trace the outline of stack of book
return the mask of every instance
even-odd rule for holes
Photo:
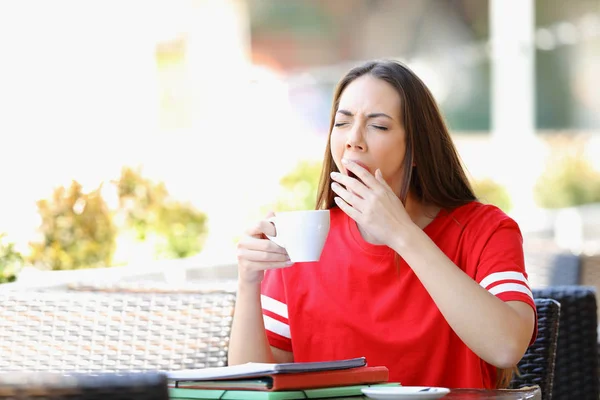
[[[235,400],[280,400],[342,398],[362,397],[362,388],[373,386],[388,385],[398,386],[398,383],[388,383],[389,371],[385,366],[367,366],[366,359],[362,358],[321,362],[287,363],[272,364],[266,363],[250,363],[234,366],[189,370],[171,371],[167,373],[171,399],[212,399]]]

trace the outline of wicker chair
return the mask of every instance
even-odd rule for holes
[[[549,299],[537,298],[535,301],[538,318],[538,333],[535,341],[528,349],[518,365],[519,375],[514,377],[511,383],[511,388],[517,389],[534,385],[538,385],[541,388],[543,400],[552,400],[552,394],[555,364],[556,356],[556,349],[559,327],[560,305],[556,300]]]
[[[553,286],[549,287],[533,289],[534,298],[550,298],[558,301],[560,305],[559,331],[557,344],[553,391],[553,400],[582,399],[598,400],[599,394],[597,339],[597,305],[595,288],[583,286]]]
[[[105,282],[73,282],[65,288],[70,291],[85,292],[117,293],[134,294],[198,294],[219,293],[223,292],[232,293],[236,293],[237,287],[237,280],[222,280],[218,281],[188,282],[177,284],[173,284],[165,282],[147,281],[142,281],[130,282],[126,281],[116,282],[111,281]]]
[[[9,373],[0,373],[0,399],[21,400],[71,400],[75,399],[84,400],[169,400],[167,380],[165,374],[148,372],[131,374],[104,373],[100,374],[86,374],[76,373],[67,375],[54,373],[7,372]]]
[[[0,295],[0,371],[41,371],[64,372],[74,371],[89,372],[172,370],[224,366],[226,362],[230,328],[235,301],[235,294],[226,292],[198,294],[143,294],[64,292],[45,292],[39,293],[9,292]]]

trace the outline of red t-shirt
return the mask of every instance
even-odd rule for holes
[[[450,327],[421,283],[408,265],[387,246],[370,244],[362,238],[354,221],[338,208],[331,209],[331,228],[319,262],[296,264],[288,268],[267,271],[263,282],[261,299],[265,326],[271,346],[293,352],[295,362],[336,360],[364,356],[370,366],[386,365],[390,372],[390,381],[411,385],[477,388],[494,388],[496,381],[496,368],[482,360],[466,346]],[[442,211],[424,230],[443,252],[469,276],[503,301],[523,301],[535,308],[525,269],[521,234],[518,225],[497,207],[473,202],[448,212]]]

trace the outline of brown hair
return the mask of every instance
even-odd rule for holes
[[[434,97],[424,83],[407,66],[395,61],[384,60],[382,61],[371,61],[350,70],[341,80],[335,89],[330,119],[329,137],[332,131],[341,96],[348,85],[361,76],[369,75],[387,82],[398,92],[401,102],[401,116],[406,135],[406,155],[404,159],[402,184],[399,198],[405,203],[409,192],[420,202],[437,206],[445,210],[450,210],[477,199],[468,180],[453,142]],[[339,172],[332,157],[329,139],[326,147],[317,196],[316,209],[330,209],[335,206],[334,193],[331,189],[331,171]],[[515,369],[497,369],[496,387],[507,387]]]
[[[406,135],[406,154],[403,167],[404,174],[400,198],[405,204],[409,191],[422,203],[435,205],[444,209],[451,209],[476,199],[451,138],[434,98],[423,82],[407,67],[395,61],[371,61],[350,70],[341,80],[335,89],[330,120],[329,136],[331,134],[341,95],[347,86],[356,79],[367,74],[387,82],[398,92],[401,102],[401,116]],[[329,209],[335,207],[334,194],[332,190],[330,173],[337,170],[331,154],[330,141],[327,142],[317,196],[316,209]]]

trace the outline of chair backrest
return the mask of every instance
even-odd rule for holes
[[[56,373],[6,372],[0,374],[0,399],[23,400],[35,399],[58,400],[76,399],[83,400],[169,400],[167,379],[164,374],[157,372],[150,372],[121,374],[113,373],[88,374],[76,373],[67,375]]]
[[[578,285],[582,282],[580,281],[582,273],[581,268],[582,265],[580,256],[572,253],[558,253],[553,256],[549,266],[550,272],[550,279],[547,286],[555,286]]]
[[[542,400],[552,400],[552,395],[556,354],[556,350],[559,328],[560,305],[558,301],[551,299],[537,298],[535,301],[538,319],[538,331],[536,340],[527,350],[524,356],[518,364],[519,375],[514,377],[511,383],[511,387],[516,389],[534,385],[538,385],[542,391]]]
[[[549,298],[557,300],[560,304],[559,331],[557,344],[553,391],[553,400],[588,399],[598,400],[600,393],[598,362],[597,305],[595,288],[584,286],[549,286],[551,287],[533,289],[534,298]]]
[[[226,365],[230,329],[235,301],[235,294],[227,292],[184,294],[139,294],[68,292],[48,292],[38,293],[9,292],[0,294],[0,371],[80,371],[84,372],[174,370],[222,366]]]
[[[146,281],[138,281],[132,282],[128,281],[112,282],[114,281],[102,282],[93,282],[87,281],[68,284],[66,288],[69,291],[99,293],[147,294],[205,294],[219,292],[237,293],[237,280],[206,281],[201,282],[188,282],[175,284],[166,282]]]

